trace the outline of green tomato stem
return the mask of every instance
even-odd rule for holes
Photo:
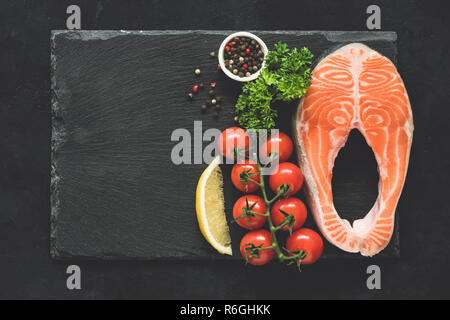
[[[251,182],[257,185],[261,188],[261,183],[259,183],[256,181],[250,178],[249,179],[248,177],[247,182]]]
[[[282,195],[279,192],[276,197],[271,200],[268,199],[267,194],[265,188],[264,178],[259,161],[256,161],[260,177],[260,187],[266,207],[266,214],[270,232],[272,237],[272,248],[275,252],[279,260],[282,262],[286,260],[290,260],[292,256],[286,256],[281,249],[278,243],[276,232],[278,227],[275,227],[273,223],[270,215],[270,211],[272,202]]]
[[[284,226],[289,224],[289,221],[285,219],[283,222],[276,227],[275,226],[275,231],[281,230]]]

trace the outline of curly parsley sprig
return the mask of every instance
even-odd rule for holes
[[[265,66],[256,80],[245,84],[235,106],[236,112],[239,118],[239,124],[247,129],[269,129],[275,127],[275,120],[278,115],[277,110],[270,107],[272,103],[278,101],[288,102],[302,97],[311,83],[311,71],[310,67],[313,57],[309,49],[305,47],[299,50],[295,49],[289,49],[286,44],[280,42],[275,45],[275,50],[268,52],[265,59]]]

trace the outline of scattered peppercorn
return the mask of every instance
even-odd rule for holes
[[[201,71],[200,69],[197,69],[194,71],[195,75],[200,75]]]
[[[210,85],[213,89],[214,88],[216,87],[216,82],[211,82]]]
[[[234,117],[234,122],[238,122],[239,121],[239,117],[237,116]]]
[[[209,57],[215,57],[216,55],[217,54],[213,51],[211,51],[209,55],[211,56]]]
[[[204,84],[202,83],[200,83],[199,86],[200,89],[203,89],[204,88]]]
[[[217,66],[217,70],[220,71],[222,70],[221,66],[219,63]]]
[[[209,94],[211,97],[215,96],[215,92],[212,88],[210,91],[209,89]]]
[[[198,92],[199,86],[198,85],[194,85],[192,89],[193,92],[196,93]]]
[[[211,102],[212,105],[214,105],[218,102],[217,101],[216,99],[212,99]]]
[[[216,111],[219,112],[221,108],[221,105],[219,104],[218,103],[215,107]]]
[[[213,117],[217,119],[219,116],[219,114],[216,110],[213,114]]]
[[[194,94],[190,93],[188,95],[188,100],[192,100],[193,99],[193,95]]]
[[[202,112],[206,112],[207,110],[207,105],[206,104],[202,104],[201,109]]]
[[[218,96],[215,98],[218,103],[220,103],[222,101],[222,97],[220,96]]]

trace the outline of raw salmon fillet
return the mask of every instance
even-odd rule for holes
[[[365,256],[372,256],[378,253],[388,245],[393,232],[395,211],[405,180],[409,159],[413,130],[413,119],[409,100],[404,84],[393,63],[387,58],[363,44],[352,43],[335,51],[320,61],[313,71],[311,85],[300,103],[295,118],[294,128],[299,164],[304,174],[307,200],[316,222],[324,237],[334,245],[347,252],[359,252]],[[334,162],[339,151],[345,144],[351,129],[358,129],[374,152],[380,176],[378,190],[378,197],[374,205],[364,218],[354,221],[352,226],[347,220],[340,218],[334,207],[331,182]]]

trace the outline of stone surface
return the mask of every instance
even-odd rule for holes
[[[205,164],[174,165],[171,160],[171,150],[178,141],[171,141],[171,134],[175,129],[186,128],[194,138],[194,120],[202,120],[203,130],[214,128],[223,129],[233,125],[233,107],[241,86],[216,70],[217,60],[209,57],[208,53],[218,48],[221,42],[231,31],[54,31],[52,35],[52,120],[52,210],[51,251],[54,258],[141,259],[178,258],[225,258],[214,251],[200,234],[195,214],[195,192],[198,179]],[[349,219],[358,218],[368,212],[376,197],[378,176],[366,174],[376,172],[376,165],[366,144],[349,143],[352,159],[345,161],[334,184],[337,200]],[[308,46],[319,61],[320,56],[340,45],[355,41],[361,41],[396,61],[396,33],[388,32],[257,31],[258,35],[272,48],[274,43],[282,41],[293,47]],[[200,106],[207,98],[209,83],[217,80],[217,93],[223,97],[222,112],[218,120],[213,119],[211,110],[205,114],[200,113]],[[232,206],[239,195],[229,182],[229,167],[224,167],[227,220],[232,221]],[[289,134],[292,105],[279,105],[280,115],[278,127]],[[391,244],[381,255],[390,257],[399,255],[399,238],[397,228]],[[341,251],[328,244],[324,257],[359,257]],[[185,97],[195,82],[203,82],[205,87],[191,102]],[[238,245],[244,231],[231,224],[234,253],[238,253]],[[339,178],[355,170],[355,161],[360,168],[359,173],[346,187]],[[192,75],[195,68],[203,70],[199,78]],[[315,227],[311,218],[307,226]]]

